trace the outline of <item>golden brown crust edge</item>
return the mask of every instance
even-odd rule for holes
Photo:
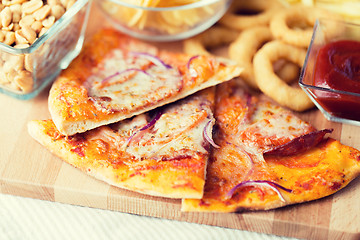
[[[105,166],[94,161],[95,162],[86,161],[77,154],[71,150],[69,146],[62,140],[54,141],[50,136],[46,134],[46,130],[44,125],[44,121],[38,120],[33,120],[28,123],[28,131],[31,136],[42,145],[46,147],[49,151],[69,164],[77,168],[91,176],[97,179],[107,183],[113,186],[132,191],[153,196],[178,199],[185,198],[193,198],[197,199],[201,198],[203,193],[200,191],[192,189],[188,189],[177,188],[175,189],[168,185],[161,185],[161,182],[165,182],[171,180],[171,175],[166,173],[166,168],[163,175],[158,172],[149,173],[148,178],[144,180],[141,176],[135,176],[127,180],[121,181],[116,177],[116,171],[121,171],[121,169],[116,169],[109,164],[106,168]],[[198,178],[194,181],[200,186],[204,186],[206,180]],[[154,184],[151,180],[156,179],[159,184]]]

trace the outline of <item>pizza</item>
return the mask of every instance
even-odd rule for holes
[[[214,141],[217,147],[213,149],[209,158],[204,194],[202,199],[183,199],[182,204],[182,211],[235,212],[245,210],[267,210],[321,198],[337,192],[360,174],[360,152],[353,148],[343,145],[338,141],[325,136],[333,131],[329,129],[317,130],[308,123],[303,121],[290,112],[264,99],[250,94],[236,81],[231,81],[217,86],[214,115],[216,120],[214,135]]]
[[[65,135],[72,135],[129,118],[183,98],[201,90],[232,79],[241,73],[242,69],[228,60],[207,56],[194,56],[162,50],[152,45],[140,41],[125,35],[112,29],[105,29],[98,32],[85,46],[81,53],[70,65],[67,69],[63,71],[53,84],[51,88],[48,101],[51,117],[58,130]]]
[[[58,131],[52,120],[36,120],[29,122],[28,129],[31,136],[64,161],[98,179],[118,187],[150,195],[172,198],[202,198],[205,179],[205,175],[210,146],[212,139],[212,128],[215,122],[213,117],[214,93],[214,88],[208,88],[179,101],[120,122],[100,127],[70,136],[65,135]]]
[[[113,30],[105,29],[96,34],[68,69],[64,70],[52,86],[49,97],[49,109],[52,119],[31,121],[28,125],[29,134],[50,151],[69,164],[98,179],[121,188],[154,196],[182,199],[182,211],[236,212],[243,210],[267,210],[321,198],[339,191],[360,174],[360,152],[329,137],[331,129],[318,130],[289,111],[262,97],[250,93],[240,79],[233,79],[241,74],[241,69],[227,60],[208,56],[192,56],[162,50]]]

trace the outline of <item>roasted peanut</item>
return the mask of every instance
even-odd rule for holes
[[[47,0],[47,2],[49,6],[53,6],[61,4],[62,3],[58,0]]]
[[[35,34],[39,34],[39,33],[43,27],[42,22],[38,21],[36,21],[31,24],[31,28],[37,33]]]
[[[7,27],[11,24],[12,20],[12,13],[9,7],[5,7],[0,13],[0,15],[2,27]]]
[[[25,54],[24,65],[25,69],[30,72],[33,72],[33,60],[31,56],[32,55],[27,54],[26,56]]]
[[[19,87],[22,92],[26,93],[31,91],[33,87],[33,80],[32,75],[30,72],[26,71],[21,71],[19,74],[18,72],[14,78],[14,80],[15,84]]]
[[[41,8],[43,5],[43,1],[41,0],[31,0],[31,1],[23,3],[22,6],[22,12],[26,14],[30,14]]]
[[[15,34],[14,32],[6,31],[5,32],[5,39],[3,43],[8,45],[12,45],[15,41]]]
[[[15,23],[19,23],[21,19],[21,13],[15,12],[13,12],[12,17],[12,21]]]
[[[40,37],[49,29],[46,28],[42,28],[38,35]]]
[[[56,20],[54,16],[49,16],[49,17],[43,20],[42,23],[45,28],[49,28],[55,23],[55,19]]]
[[[11,0],[10,2],[10,6],[18,4],[21,4],[27,1],[28,0]]]
[[[38,21],[43,20],[51,13],[51,7],[48,5],[46,5],[42,7],[33,13],[34,18]]]
[[[65,8],[66,6],[66,10],[67,10],[73,6],[75,4],[76,0],[69,0],[66,5]]]
[[[65,12],[65,8],[63,6],[59,5],[53,5],[55,6],[51,6],[51,15],[53,15],[56,19],[56,20],[60,18]]]
[[[31,25],[35,20],[33,15],[26,15],[28,16],[24,16],[19,22],[19,25],[22,27],[27,26],[31,26]]]
[[[14,24],[12,23],[6,27],[2,27],[2,30],[8,31],[12,31],[14,27]]]
[[[21,31],[21,35],[26,38],[27,41],[31,44],[35,42],[37,35],[35,31],[29,26],[24,26],[22,29],[17,31],[17,32]]]
[[[67,4],[69,1],[70,0],[59,0],[62,6],[66,8]]]
[[[20,29],[21,28],[19,24],[18,23],[14,23],[13,31],[16,31]]]
[[[19,48],[17,49],[26,48],[30,46],[31,45],[27,44],[17,44],[19,45],[15,45],[14,48]]]
[[[14,4],[9,6],[11,11],[13,14],[16,13],[20,14],[21,16],[21,4]]]

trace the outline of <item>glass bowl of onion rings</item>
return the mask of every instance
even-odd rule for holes
[[[175,0],[171,1],[165,0],[97,0],[96,2],[104,14],[114,27],[123,32],[136,38],[151,41],[173,41],[188,38],[197,34],[207,29],[217,22],[225,13],[229,7],[232,0]]]
[[[360,126],[360,25],[353,23],[336,20],[324,19],[318,19],[315,25],[312,40],[308,49],[306,58],[301,73],[299,81],[300,86],[307,94],[328,120],[332,121]]]

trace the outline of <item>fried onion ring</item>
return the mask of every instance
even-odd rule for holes
[[[286,8],[279,11],[272,19],[270,23],[270,28],[272,33],[275,38],[284,41],[284,42],[295,46],[307,48],[310,43],[313,32],[313,27],[317,18],[333,18],[334,14],[322,9],[310,7],[296,6],[288,8]],[[299,25],[302,24],[302,26]]]
[[[255,55],[254,60],[254,72],[256,81],[261,91],[266,95],[270,97],[280,104],[296,111],[303,111],[312,108],[314,105],[303,90],[297,87],[291,87],[281,80],[273,71],[273,63],[280,59],[286,59],[300,66],[302,66],[304,62],[306,54],[306,50],[298,47],[292,46],[277,40],[265,44]]]
[[[289,83],[290,83],[298,79],[300,75],[300,67],[293,63],[284,59],[280,59],[273,64],[274,71],[284,82]]]
[[[233,29],[239,30],[243,30],[247,28],[259,26],[265,26],[269,25],[270,20],[276,13],[280,8],[285,7],[279,2],[281,1],[273,0],[235,0],[232,4],[229,10],[220,20],[220,24]],[[253,15],[245,14],[241,14],[241,11],[252,13],[258,13]],[[236,13],[240,11],[240,14]]]
[[[183,49],[185,53],[193,55],[212,55],[207,49],[209,49],[228,44],[235,40],[239,36],[239,32],[223,27],[218,26],[214,26],[206,31],[192,38],[183,41]]]
[[[253,63],[253,58],[256,53],[261,47],[265,43],[273,40],[273,37],[269,28],[264,26],[245,29],[241,34],[235,41],[230,44],[229,49],[229,55],[230,59],[236,61],[238,65],[244,68],[241,78],[250,86],[255,89],[259,89],[254,76]],[[286,83],[293,80],[299,75],[299,70],[297,66],[291,63],[287,63],[282,59],[274,64],[274,70]]]

